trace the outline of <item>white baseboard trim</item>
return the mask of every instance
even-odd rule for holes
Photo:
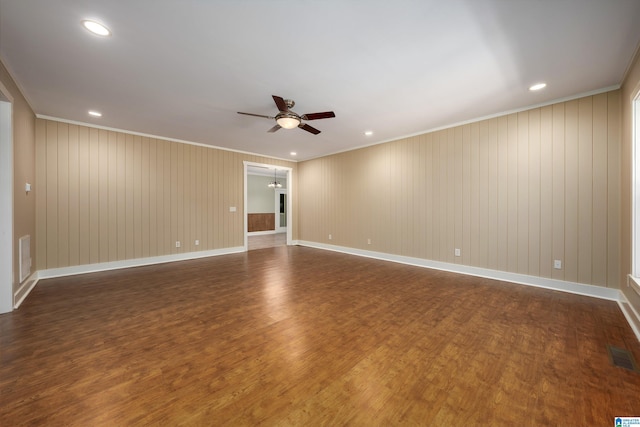
[[[625,295],[621,291],[620,300],[617,302],[622,312],[637,338],[640,342],[640,315],[635,309],[628,301]]]
[[[203,251],[191,252],[160,256],[126,260],[83,265],[43,270],[38,271],[38,276],[40,280],[45,279],[66,276],[90,273],[111,270],[128,268],[149,265],[188,260],[243,252],[245,251],[244,246],[235,247]]]
[[[627,276],[627,285],[630,287],[640,296],[640,284],[639,279],[630,274],[628,275]]]
[[[261,231],[247,232],[247,235],[250,236],[265,235],[274,234],[278,233],[274,230],[267,230],[265,231]]]
[[[614,301],[621,301],[621,292],[617,289],[608,288],[534,276],[449,263],[429,260],[371,251],[299,240],[298,245],[328,250],[366,257],[416,266],[446,271],[525,285],[560,291]]]
[[[14,294],[14,309],[18,309],[32,290],[34,289],[39,280],[39,275],[37,271],[33,273],[25,280]]]

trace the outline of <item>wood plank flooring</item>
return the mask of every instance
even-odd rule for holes
[[[283,246],[287,244],[287,233],[273,233],[275,234],[253,235],[248,236],[248,250],[252,250],[261,249],[279,246]]]
[[[613,425],[614,416],[640,416],[640,375],[610,364],[606,344],[629,349],[640,361],[640,346],[614,302],[300,247],[284,246],[204,259],[41,281],[18,311],[0,316],[0,425],[95,426],[156,425],[345,425],[604,426]]]

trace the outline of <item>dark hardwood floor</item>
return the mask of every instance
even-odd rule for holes
[[[615,416],[640,416],[640,374],[613,366],[608,359],[606,344],[627,348],[640,361],[640,345],[614,302],[306,248],[281,246],[219,257],[41,281],[18,311],[0,316],[0,425],[95,426],[154,425],[370,425],[611,426]]]

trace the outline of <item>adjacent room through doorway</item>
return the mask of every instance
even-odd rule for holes
[[[290,204],[289,198],[290,180],[290,170],[272,165],[247,164],[245,166],[245,190],[246,222],[245,233],[247,250],[254,250],[287,245],[291,240],[289,232]]]

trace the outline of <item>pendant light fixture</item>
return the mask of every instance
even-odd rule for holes
[[[282,186],[282,184],[281,183],[277,181],[277,169],[274,168],[274,181],[269,183],[268,186],[268,187],[273,188],[281,188]]]

